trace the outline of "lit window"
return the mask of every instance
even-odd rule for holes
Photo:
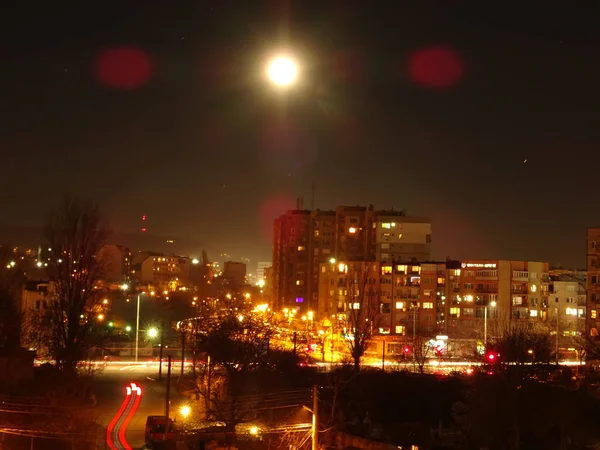
[[[405,334],[405,327],[401,325],[397,325],[396,324],[395,329],[396,334],[403,335]]]
[[[349,231],[350,234],[355,234],[357,230],[355,227],[350,227],[348,231]]]
[[[575,308],[566,308],[566,313],[567,315],[571,315],[576,316],[577,314],[577,309]]]
[[[383,223],[381,224],[382,228],[389,229],[391,228],[391,223]]]
[[[530,310],[530,317],[537,317],[538,315],[538,310],[532,310],[534,309]]]
[[[595,310],[591,310],[590,315],[590,316],[592,319],[596,319],[597,317],[597,311]]]
[[[296,280],[296,285],[298,286],[303,285],[303,280]]]
[[[298,246],[297,249],[299,251],[304,251],[305,249],[305,247],[303,246]]]
[[[382,266],[381,269],[382,274],[384,275],[388,274],[392,274],[392,266]]]
[[[360,303],[356,302],[350,305],[351,309],[358,310],[356,309],[360,309]]]
[[[450,316],[452,317],[459,318],[460,316],[460,308],[456,307],[452,307],[454,308],[450,308]]]
[[[461,274],[461,269],[455,269],[452,271],[454,276],[460,276]]]
[[[406,273],[408,269],[408,266],[406,265],[398,265],[397,267],[397,271],[402,273]]]
[[[401,310],[404,309],[404,305],[403,302],[396,302],[396,308],[397,310]]]
[[[422,304],[422,308],[425,309],[433,309],[433,303],[431,302],[423,302]]]

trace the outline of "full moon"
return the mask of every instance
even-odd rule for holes
[[[276,85],[285,87],[291,85],[296,81],[298,70],[297,66],[294,61],[286,57],[279,57],[270,62],[267,72],[269,79]]]

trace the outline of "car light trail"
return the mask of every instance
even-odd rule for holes
[[[135,383],[130,383],[126,388],[126,394],[122,404],[118,411],[109,424],[107,430],[106,442],[110,450],[133,450],[126,440],[125,433],[128,425],[135,413],[141,400],[142,389]]]

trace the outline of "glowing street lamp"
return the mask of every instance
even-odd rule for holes
[[[191,409],[189,406],[185,405],[180,408],[180,413],[185,420],[191,413]]]
[[[158,329],[154,327],[152,328],[151,328],[147,331],[148,337],[152,338],[156,338],[158,335]]]
[[[293,60],[288,57],[281,56],[274,59],[269,63],[267,70],[268,78],[276,85],[282,87],[287,87],[293,84],[297,80],[298,72],[298,66]]]

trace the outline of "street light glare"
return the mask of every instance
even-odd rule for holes
[[[180,408],[180,412],[183,417],[186,418],[191,413],[191,409],[189,406],[185,405]]]
[[[298,68],[295,62],[286,57],[278,57],[269,63],[268,71],[268,75],[271,81],[275,84],[283,87],[288,86],[294,83],[297,77]]]
[[[155,328],[150,328],[148,331],[148,336],[151,338],[157,337],[158,335],[158,330]]]

